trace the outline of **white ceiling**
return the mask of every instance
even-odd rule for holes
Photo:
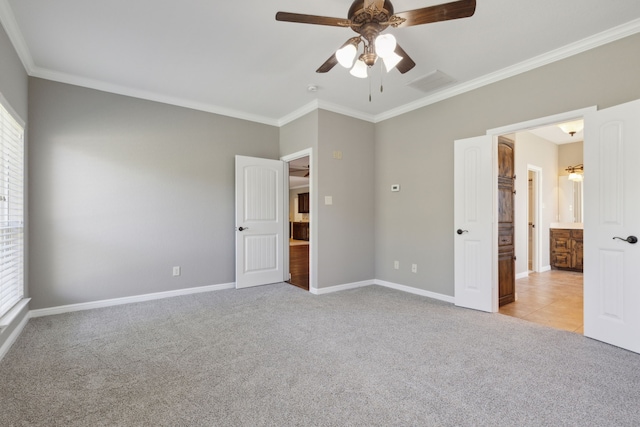
[[[0,0],[0,18],[30,75],[170,103],[275,125],[280,125],[319,106],[375,122],[481,85],[640,31],[640,0],[478,0],[475,15],[471,18],[390,30],[418,65],[403,76],[395,70],[384,76],[384,93],[379,93],[380,73],[377,65],[370,80],[355,79],[339,65],[325,75],[314,71],[353,34],[351,29],[274,21],[276,12],[283,11],[345,18],[351,0],[227,0],[119,0],[99,1],[77,0]],[[458,82],[438,93],[424,93],[406,84],[439,69]],[[440,4],[441,0],[394,0],[396,12]],[[317,92],[306,91],[309,84],[317,85]],[[372,88],[372,102],[368,101],[370,83]]]

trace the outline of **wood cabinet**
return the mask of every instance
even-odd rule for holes
[[[302,240],[309,241],[309,222],[292,222],[292,238],[295,240]]]
[[[308,192],[306,193],[302,193],[298,194],[298,213],[309,213],[310,209],[309,197],[309,193]]]
[[[550,229],[550,233],[551,267],[555,269],[579,271],[583,271],[583,229]]]

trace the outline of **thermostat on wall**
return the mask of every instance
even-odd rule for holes
[[[400,186],[399,184],[395,184],[391,186],[391,191],[394,192],[399,192],[400,190]]]

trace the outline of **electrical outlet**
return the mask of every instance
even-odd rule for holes
[[[412,265],[411,269],[412,273],[417,273],[417,264],[412,264]]]
[[[398,270],[400,268],[399,263],[399,261],[394,261],[394,269]]]
[[[173,276],[180,276],[181,272],[181,270],[180,266],[174,266],[173,269]]]

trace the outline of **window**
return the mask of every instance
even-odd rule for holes
[[[0,94],[0,318],[24,297],[24,185],[24,127],[9,111],[8,105]]]

